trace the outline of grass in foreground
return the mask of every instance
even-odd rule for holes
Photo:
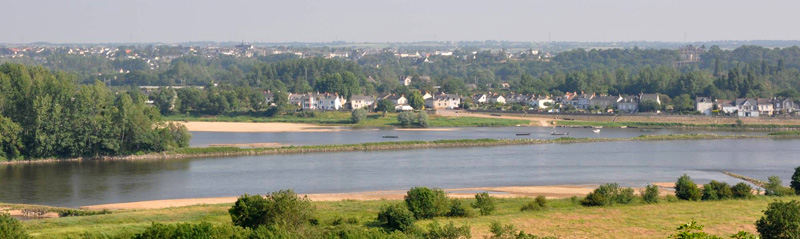
[[[558,238],[664,238],[674,233],[677,226],[694,220],[705,226],[704,231],[713,235],[726,236],[741,230],[755,233],[755,220],[762,216],[767,204],[776,200],[784,201],[800,199],[796,196],[788,197],[773,197],[759,196],[754,199],[698,202],[667,202],[662,196],[662,202],[657,204],[620,205],[607,207],[584,207],[570,199],[549,200],[550,208],[542,211],[519,211],[522,206],[533,199],[527,198],[497,199],[497,209],[493,215],[468,218],[434,218],[439,222],[445,224],[451,221],[457,226],[470,224],[473,238],[481,238],[489,233],[489,225],[494,221],[506,224],[512,224],[526,232],[542,236],[554,236]],[[151,210],[116,211],[112,214],[77,217],[71,217],[26,221],[24,225],[34,238],[60,238],[79,237],[83,234],[95,236],[101,235],[110,236],[140,232],[153,222],[168,223],[195,223],[204,221],[216,224],[228,224],[232,222],[227,211],[233,204],[218,204]],[[354,226],[363,228],[376,226],[376,215],[382,205],[402,202],[389,200],[367,201],[346,200],[335,202],[313,202],[316,209],[316,216],[322,227]],[[353,219],[358,222],[353,225],[333,225],[336,218]],[[424,228],[434,220],[421,220],[415,224]],[[466,199],[466,203],[472,203],[475,199]]]
[[[680,123],[658,122],[613,122],[591,121],[567,121],[562,120],[557,121],[556,125],[575,126],[595,126],[612,127],[631,126],[651,128],[665,127],[666,128],[715,128],[731,130],[736,129],[757,129],[770,130],[785,129],[789,128],[794,129],[800,128],[800,125],[788,125],[766,124],[747,124],[743,125],[729,124],[700,124]]]

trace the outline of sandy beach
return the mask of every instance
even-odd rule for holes
[[[275,148],[289,146],[291,146],[287,144],[277,143],[268,142],[265,142],[261,143],[240,143],[218,144],[210,144],[209,147],[231,147],[250,148]]]
[[[574,196],[582,197],[591,192],[600,185],[551,185],[549,186],[521,186],[499,187],[488,187],[445,189],[449,197],[458,198],[472,198],[478,192],[488,192],[495,197],[504,198],[529,197],[544,196],[549,199],[553,199],[568,198]],[[238,196],[231,197],[199,198],[158,200],[120,203],[85,206],[80,208],[91,210],[101,210],[105,209],[112,210],[153,209],[208,204],[234,203]],[[402,200],[406,192],[405,190],[397,190],[395,191],[377,191],[346,193],[336,193],[306,194],[310,200],[315,201],[369,200]],[[666,196],[672,192],[662,187],[661,194]],[[643,188],[633,188],[638,193]],[[671,183],[660,183],[655,185],[668,185]]]
[[[268,132],[266,133],[275,132],[326,132],[348,130],[350,127],[330,126],[321,126],[309,124],[291,123],[259,123],[237,122],[176,122],[186,126],[189,131],[204,132]]]

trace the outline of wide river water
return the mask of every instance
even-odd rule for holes
[[[237,196],[244,193],[261,194],[291,187],[300,193],[324,193],[384,190],[404,190],[414,186],[453,188],[493,186],[529,186],[540,185],[620,183],[625,186],[642,186],[650,182],[671,182],[686,172],[701,184],[713,179],[734,183],[739,181],[718,172],[729,171],[761,179],[778,174],[787,185],[794,167],[800,166],[800,140],[754,139],[709,140],[581,143],[383,151],[244,156],[237,157],[126,161],[95,161],[0,165],[0,202],[38,204],[73,207],[88,205],[162,199]],[[400,140],[447,138],[447,133],[464,131],[434,132],[384,131],[364,130],[354,136],[352,131],[317,133],[256,134],[195,133],[194,145],[239,142],[273,142],[297,144],[346,143],[381,140],[380,135],[400,135]],[[485,135],[513,138],[519,127],[507,128],[478,128],[452,138],[472,138],[464,135],[482,134],[479,138],[496,138]],[[643,134],[637,130],[603,129],[601,136],[631,137]],[[552,129],[542,128],[526,128],[535,137],[546,138]],[[589,129],[559,129],[576,131],[569,136],[582,137],[578,134]],[[405,134],[420,136],[415,138]]]

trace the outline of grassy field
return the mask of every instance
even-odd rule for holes
[[[549,210],[520,212],[521,206],[533,199],[527,198],[498,199],[495,215],[466,218],[439,218],[433,219],[441,223],[454,222],[457,226],[470,224],[473,238],[482,238],[489,233],[488,229],[491,222],[495,221],[505,224],[512,224],[526,232],[542,236],[554,236],[558,238],[664,238],[673,233],[679,224],[695,221],[706,226],[705,231],[711,234],[726,237],[740,230],[755,233],[754,223],[762,214],[768,203],[777,200],[796,200],[800,197],[773,197],[760,196],[750,200],[735,200],[704,202],[666,202],[663,197],[661,203],[648,205],[640,203],[605,207],[584,207],[570,199],[549,200]],[[169,223],[188,222],[194,223],[203,221],[218,224],[232,223],[227,211],[231,204],[219,204],[148,210],[115,211],[111,214],[25,221],[24,225],[34,238],[61,238],[78,237],[83,234],[111,236],[138,232],[153,222]],[[315,202],[316,216],[322,227],[338,227],[332,224],[336,218],[356,219],[356,227],[377,227],[376,215],[382,205],[393,203],[401,203],[401,201],[351,201]],[[434,220],[422,220],[415,223],[423,228]],[[472,203],[473,199],[468,199],[466,203]]]
[[[662,122],[616,122],[594,121],[571,121],[559,120],[555,125],[574,126],[596,126],[611,127],[632,126],[648,128],[657,128],[661,127],[666,128],[712,128],[729,130],[752,129],[774,130],[781,129],[795,129],[800,128],[800,125],[789,125],[767,124],[746,124],[742,125],[730,124],[696,124],[684,123]]]
[[[206,117],[202,116],[168,116],[162,117],[168,121],[195,121],[218,122],[271,122],[294,123],[319,124],[326,125],[340,125],[362,127],[394,127],[399,126],[396,113],[388,113],[385,117],[380,113],[370,113],[365,121],[353,125],[349,112],[335,111],[326,111],[324,112],[313,112],[313,116],[304,117],[297,115],[285,115],[270,117],[262,117],[242,115],[243,116],[210,116]],[[430,114],[428,123],[430,127],[466,127],[489,126],[514,126],[519,124],[526,125],[531,122],[522,120],[484,118],[472,117],[444,117]]]

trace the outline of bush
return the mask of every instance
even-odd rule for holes
[[[351,119],[353,123],[359,123],[363,121],[367,116],[367,112],[363,109],[356,109],[351,112]]]
[[[800,238],[800,202],[793,200],[789,202],[779,202],[777,201],[769,204],[767,209],[764,214],[756,223],[757,230],[764,239],[779,239]]]
[[[659,190],[658,186],[654,185],[647,185],[643,191],[641,192],[641,196],[644,202],[649,203],[658,203],[660,193]]]
[[[475,195],[475,199],[476,199],[475,203],[473,205],[474,208],[478,208],[479,210],[481,215],[491,215],[492,213],[495,209],[495,198],[491,196],[486,192],[482,192]]]
[[[746,183],[742,182],[740,182],[732,187],[731,189],[732,193],[732,197],[738,199],[745,199],[750,198],[753,196],[752,191],[753,190],[751,186]]]
[[[769,176],[767,184],[764,185],[765,195],[772,196],[784,196],[795,195],[795,193],[794,189],[786,187],[783,186],[782,181],[778,176]]]
[[[428,127],[428,117],[427,113],[423,110],[422,110],[417,113],[417,124],[421,127]]]
[[[428,225],[428,233],[423,237],[429,239],[452,239],[467,238],[471,238],[470,226],[466,225],[459,227],[454,226],[453,222],[451,222],[442,228],[437,221],[435,221]]]
[[[680,177],[677,181],[675,185],[675,194],[678,199],[696,201],[700,200],[702,196],[700,189],[697,186],[691,179],[688,175],[684,174],[684,175]]]
[[[697,222],[693,221],[682,225],[677,228],[678,232],[677,234],[670,235],[669,238],[684,239],[723,239],[721,237],[710,235],[702,231],[704,226],[697,224]],[[730,238],[741,239],[757,239],[758,237],[747,232],[739,231],[738,233],[730,236]]]
[[[527,203],[519,210],[524,211],[536,211],[541,210],[547,208],[547,201],[545,197],[540,195],[536,197],[533,201]]]
[[[269,226],[274,225],[285,227],[292,228],[308,223],[312,219],[313,209],[309,199],[306,197],[301,198],[296,195],[293,190],[289,189],[271,193],[264,198],[259,195],[249,195],[245,194],[238,199],[233,207],[228,210],[234,225],[253,229],[263,225]]]
[[[450,210],[447,214],[447,216],[452,217],[473,217],[474,213],[471,208],[470,208],[460,200],[458,199],[453,199],[450,203]]]
[[[400,125],[404,126],[408,126],[414,123],[414,116],[412,112],[402,112],[397,114],[397,119]]]
[[[800,167],[796,167],[791,179],[792,179],[790,183],[791,188],[794,189],[795,193],[796,194],[800,195]]]
[[[387,230],[392,231],[398,230],[405,232],[410,230],[414,228],[414,214],[405,207],[399,204],[392,205],[383,206],[378,215],[377,219]]]
[[[491,237],[487,237],[490,239],[551,239],[554,237],[541,237],[531,234],[527,234],[523,231],[517,231],[515,227],[511,224],[507,225],[503,225],[495,221],[491,223],[490,227]]]
[[[726,183],[713,180],[708,184],[704,185],[703,190],[702,196],[702,200],[718,200],[729,199],[733,197],[733,193],[731,187]]]
[[[582,201],[581,199],[581,204],[585,206],[605,206],[615,204],[629,204],[635,198],[633,189],[629,188],[620,188],[618,184],[614,183],[608,184],[602,185],[589,194]]]
[[[7,239],[20,239],[29,238],[29,237],[19,220],[13,218],[8,214],[0,213],[0,238]]]
[[[181,223],[174,225],[154,223],[143,232],[135,235],[133,239],[172,239],[195,238],[245,238],[249,235],[248,231],[241,228],[229,225],[224,225],[214,226],[213,224],[206,222],[201,222],[203,223],[195,224]]]
[[[414,187],[408,191],[406,196],[404,198],[406,204],[409,210],[413,213],[415,218],[420,219],[425,219],[445,215],[450,208],[449,205],[449,200],[443,190],[436,188],[432,189],[425,187]]]

